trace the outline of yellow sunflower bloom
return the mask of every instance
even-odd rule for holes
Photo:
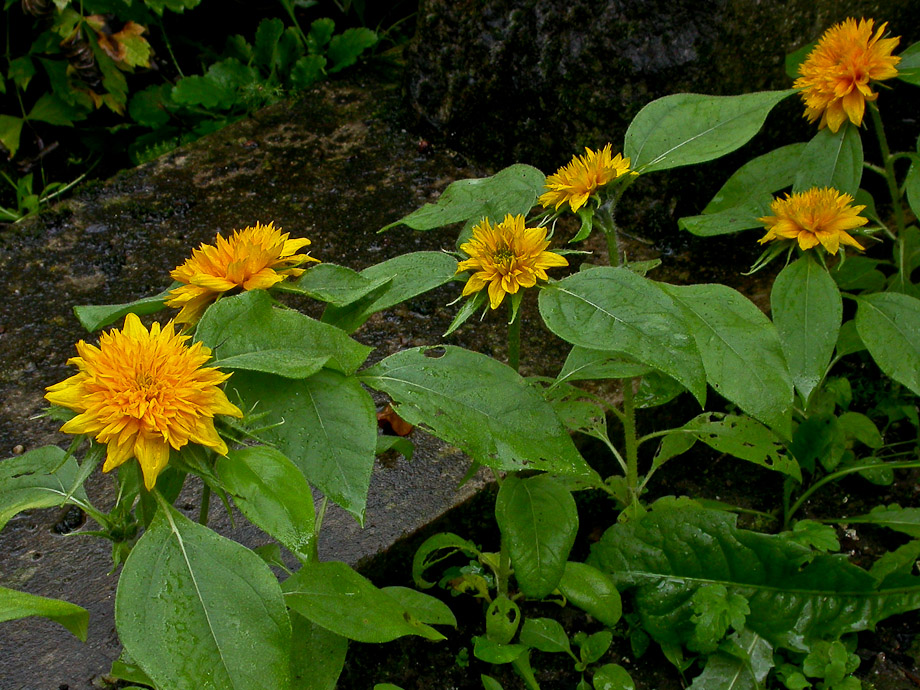
[[[575,156],[570,163],[562,167],[554,174],[547,177],[545,184],[547,191],[539,197],[539,202],[545,208],[552,206],[557,210],[567,202],[572,212],[577,212],[597,190],[618,178],[628,174],[637,175],[630,168],[630,158],[623,158],[621,154],[611,156],[611,144],[608,143],[602,150],[594,151],[586,147],[584,156]]]
[[[319,262],[314,257],[296,252],[312,243],[307,239],[289,239],[289,233],[283,233],[271,223],[266,225],[258,224],[235,231],[228,240],[217,234],[215,245],[203,244],[181,265],[171,272],[171,278],[185,284],[172,291],[165,305],[182,309],[176,318],[176,323],[196,324],[209,304],[223,293],[234,290],[268,289],[288,276],[299,277],[305,270],[296,267],[306,262]]]
[[[474,227],[470,241],[461,245],[460,249],[468,255],[469,259],[459,262],[457,272],[474,270],[463,290],[463,296],[471,295],[487,286],[491,309],[497,309],[506,294],[516,294],[521,287],[533,287],[538,279],[549,279],[544,269],[560,266],[567,266],[569,262],[562,256],[545,250],[550,245],[546,237],[546,228],[526,228],[524,216],[508,214],[502,222],[492,226],[487,217]]]
[[[68,408],[80,413],[61,427],[64,433],[93,435],[99,443],[107,444],[107,457],[102,470],[107,472],[134,457],[139,461],[147,490],[152,490],[159,474],[167,465],[171,448],[180,449],[190,441],[211,448],[224,456],[228,447],[215,430],[213,418],[218,413],[242,418],[242,412],[230,402],[219,386],[230,376],[214,368],[201,368],[211,355],[210,350],[198,342],[186,348],[187,335],[176,335],[172,321],[164,327],[154,323],[149,332],[135,314],[128,314],[123,329],[102,334],[98,348],[81,340],[76,346],[79,356],[67,360],[79,369],[78,374],[47,388],[46,399],[53,404]]]
[[[800,248],[806,250],[821,244],[830,254],[836,254],[841,244],[848,245],[861,250],[864,248],[846,231],[865,225],[869,220],[858,215],[866,206],[861,205],[851,206],[854,197],[831,188],[820,189],[816,187],[801,193],[787,194],[784,199],[775,198],[770,206],[774,215],[759,218],[769,232],[758,241],[762,243],[783,238],[797,240]]]
[[[829,127],[835,134],[848,119],[858,126],[862,123],[866,101],[875,101],[879,95],[870,88],[870,82],[894,78],[899,74],[895,66],[902,59],[891,54],[899,42],[899,38],[882,39],[888,23],[882,24],[873,35],[873,20],[848,18],[825,32],[814,49],[799,67],[800,76],[794,83],[794,87],[801,90],[801,95],[806,107],[805,116],[811,123],[820,119],[819,128]]]

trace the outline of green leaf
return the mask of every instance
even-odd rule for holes
[[[920,162],[915,160],[910,167],[904,181],[904,186],[907,200],[911,209],[916,217],[920,217]],[[0,120],[0,132],[2,132],[2,120]],[[0,139],[2,139],[2,133],[0,133]],[[920,67],[917,72],[920,73]]]
[[[654,510],[638,520],[612,526],[592,549],[591,562],[612,576],[620,590],[633,587],[635,604],[645,630],[660,643],[680,644],[689,638],[693,627],[691,597],[702,585],[722,583],[730,594],[739,594],[748,600],[750,611],[745,625],[772,645],[805,652],[813,640],[831,638],[870,628],[885,617],[920,607],[920,578],[910,578],[895,589],[877,589],[877,581],[867,572],[847,562],[845,556],[817,554],[781,536],[768,535],[736,528],[736,515],[686,506]]]
[[[597,350],[618,352],[671,376],[685,386],[702,403],[705,399],[705,374],[702,361],[684,312],[657,284],[624,268],[600,267],[581,272],[549,285],[539,293],[540,312],[548,328],[561,338],[577,346]]]
[[[878,366],[886,375],[910,389],[914,393],[920,396],[920,300],[903,294],[893,293],[877,293],[857,298],[858,308],[855,320],[858,333]]]
[[[541,171],[528,165],[514,164],[487,178],[458,180],[450,184],[441,195],[436,204],[428,204],[397,221],[382,228],[381,232],[402,224],[416,230],[429,230],[460,222],[471,220],[478,221],[486,217],[500,222],[507,214],[526,214],[535,204],[538,197],[544,190],[545,177]]]
[[[8,70],[6,77],[14,82],[17,88],[24,92],[28,87],[29,83],[36,73],[36,69],[35,64],[30,55],[23,55],[14,59],[8,61]]]
[[[273,70],[278,66],[278,44],[284,29],[284,24],[280,18],[265,18],[260,21],[255,34],[254,59],[255,63]]]
[[[45,93],[36,102],[26,116],[25,120],[46,122],[53,125],[70,127],[74,126],[74,120],[82,120],[82,113],[53,93]]]
[[[780,190],[792,185],[799,166],[799,158],[807,146],[803,142],[784,146],[752,159],[736,171],[725,183],[703,210],[703,214],[713,214],[733,209],[767,195],[771,195]]]
[[[437,533],[425,541],[417,550],[414,556],[412,566],[412,577],[416,586],[425,589],[433,587],[437,582],[428,581],[423,577],[425,570],[457,553],[463,553],[469,557],[476,558],[480,555],[479,549],[472,543],[452,533]]]
[[[520,643],[543,652],[552,653],[565,653],[572,654],[567,634],[559,622],[551,618],[526,618],[522,627],[519,639]]]
[[[372,388],[385,392],[397,403],[395,410],[408,423],[422,427],[465,452],[478,462],[498,470],[537,469],[563,474],[590,475],[594,474],[577,451],[564,426],[543,396],[514,370],[488,356],[451,346],[440,348],[411,348],[390,356],[359,374],[361,381]]]
[[[429,291],[452,280],[456,274],[457,260],[445,253],[428,251],[405,254],[361,270],[360,275],[367,280],[381,286],[363,298],[344,307],[328,306],[322,315],[322,321],[336,326],[349,333],[357,329],[372,315]]]
[[[528,648],[524,645],[520,644],[501,644],[493,641],[484,636],[473,636],[473,653],[476,658],[488,663],[497,664],[510,663],[526,652]]]
[[[353,340],[340,330],[295,311],[273,307],[271,297],[263,290],[252,290],[220,300],[208,308],[197,327],[196,337],[213,350],[218,361],[249,354],[251,359],[263,361],[263,368],[256,370],[265,371],[274,368],[276,373],[283,371],[285,376],[293,378],[293,371],[316,365],[314,359],[327,359],[324,366],[347,375],[353,374],[364,361],[372,349]],[[291,352],[298,352],[298,361],[291,360]],[[271,368],[264,365],[265,360],[274,360]],[[253,353],[266,353],[271,354],[253,357]],[[274,357],[280,352],[285,352],[285,357]]]
[[[72,502],[88,502],[83,486],[76,486],[80,476],[80,468],[73,456],[66,459],[66,452],[56,446],[45,446],[29,451],[21,456],[9,458],[0,462],[0,531],[6,525],[10,518],[22,511],[31,509],[63,506],[65,497],[72,494]]]
[[[314,525],[315,517],[312,493],[301,471],[290,460],[277,450],[263,446],[256,446],[229,451],[228,456],[219,457],[215,468],[223,484],[243,514],[254,524],[281,543],[303,562],[309,560],[314,554]]]
[[[845,261],[840,264],[832,271],[831,275],[841,290],[853,291],[862,290],[873,292],[883,291],[886,281],[885,275],[878,268],[882,262],[862,256],[848,256]]]
[[[716,651],[720,642],[731,628],[738,632],[743,629],[745,620],[750,611],[746,599],[741,595],[734,593],[730,594],[724,585],[718,584],[706,584],[697,589],[691,598],[693,613],[691,620],[694,627],[687,645],[688,649],[705,654],[710,654]]]
[[[786,75],[793,80],[799,78],[799,66],[815,48],[816,43],[809,43],[786,55],[784,62]]]
[[[920,42],[916,42],[901,52],[899,56],[901,60],[897,67],[898,73],[897,78],[909,83],[920,86]]]
[[[697,440],[696,436],[681,429],[677,429],[672,431],[663,437],[653,459],[652,468],[656,469],[672,458],[677,457],[690,450],[695,444]]]
[[[90,332],[94,332],[124,318],[127,314],[132,313],[139,315],[143,315],[155,313],[165,308],[165,302],[171,291],[179,283],[174,283],[171,287],[156,295],[139,299],[128,303],[112,305],[88,305],[76,306],[72,309],[77,318],[85,329]]]
[[[286,292],[295,292],[338,307],[344,307],[370,294],[392,280],[394,276],[385,276],[372,280],[349,268],[328,263],[321,263],[310,268],[295,283],[282,283],[278,287]]]
[[[606,664],[596,670],[592,679],[594,690],[635,690],[635,684],[627,670],[618,664]]]
[[[448,606],[438,599],[414,589],[397,586],[391,586],[380,589],[386,594],[394,599],[417,619],[423,623],[433,625],[447,625],[457,628],[456,618]]]
[[[689,690],[761,690],[763,681],[774,664],[771,645],[751,630],[745,630],[732,636],[731,641],[735,644],[731,654],[721,650],[707,659],[703,672],[695,678]]]
[[[624,155],[630,158],[634,169],[644,173],[713,160],[737,149],[748,141],[758,132],[770,111],[777,103],[795,92],[795,90],[770,91],[734,96],[712,96],[696,94],[676,94],[663,97],[648,104],[637,114],[627,129],[624,144]]]
[[[652,370],[649,366],[634,362],[615,352],[594,350],[577,346],[573,346],[569,353],[557,378],[557,384],[570,380],[574,381],[583,380],[632,378],[645,375]]]
[[[692,433],[696,438],[719,451],[792,477],[801,483],[801,471],[795,459],[790,456],[782,440],[769,429],[750,417],[738,415],[723,415],[715,413],[703,413],[686,424],[681,428]]]
[[[802,466],[812,472],[816,462],[820,462],[826,471],[832,471],[840,461],[846,448],[846,442],[845,433],[838,420],[833,414],[812,414],[797,427],[793,435],[793,442],[790,448],[793,454]]]
[[[132,119],[139,124],[156,129],[165,126],[170,120],[170,114],[167,108],[170,101],[171,86],[167,84],[156,84],[134,93],[129,101],[128,112]]]
[[[912,574],[920,556],[920,540],[914,539],[899,547],[895,550],[884,554],[871,566],[870,573],[885,587],[889,582]]]
[[[856,524],[862,523],[878,525],[889,528],[916,538],[920,537],[920,508],[903,508],[897,504],[893,504],[886,506],[876,506],[867,514],[846,518],[846,522]]]
[[[330,357],[310,357],[297,350],[264,350],[257,352],[249,352],[212,361],[209,366],[225,369],[257,371],[294,379],[306,378],[321,370],[328,361]]]
[[[793,398],[793,387],[776,328],[752,302],[733,289],[721,284],[678,286],[661,283],[661,287],[683,307],[704,366],[707,381],[717,392],[784,437],[791,437],[791,414]]]
[[[330,41],[335,29],[335,21],[329,18],[320,18],[312,22],[307,38],[309,49],[313,52],[317,52]]]
[[[875,450],[880,449],[884,444],[884,440],[881,433],[873,421],[865,415],[855,412],[844,412],[838,419],[839,423],[846,433],[846,435]]]
[[[418,635],[430,640],[441,640],[445,637],[429,626],[422,623],[395,599],[379,589],[345,563],[334,561],[325,562],[313,561],[305,565],[282,585],[286,604],[300,615],[341,636],[361,642],[382,643],[407,635]]]
[[[236,690],[290,687],[289,663],[291,627],[279,584],[267,565],[250,550],[191,521],[170,506],[161,505],[156,517],[129,554],[119,579],[115,605],[115,617],[120,640],[131,657],[158,686],[181,689],[230,688]]]
[[[35,616],[47,618],[56,622],[63,626],[81,641],[85,642],[87,637],[89,614],[87,610],[79,606],[65,601],[38,596],[0,586],[0,622]]]
[[[337,682],[345,663],[348,646],[348,640],[308,620],[294,611],[290,611],[292,628],[291,671],[291,687],[300,690],[335,690]]]
[[[182,13],[187,9],[194,9],[202,0],[144,0],[144,4],[156,13],[161,16],[166,9],[178,13]]]
[[[804,546],[825,552],[835,552],[839,550],[840,546],[836,531],[832,526],[805,519],[797,521],[793,527],[792,531],[781,533],[789,539]]]
[[[10,158],[14,157],[18,150],[20,141],[22,127],[24,122],[23,118],[0,114],[0,142],[7,150]]]
[[[504,594],[499,594],[490,604],[486,611],[486,636],[492,642],[503,645],[509,644],[516,633],[521,619],[521,613],[518,605]]]
[[[324,69],[327,63],[325,57],[317,55],[306,55],[297,59],[292,68],[289,75],[291,87],[295,89],[305,89],[321,79],[324,74]]]
[[[611,645],[613,637],[612,631],[608,630],[603,630],[585,637],[583,633],[576,634],[574,640],[576,644],[580,646],[580,654],[582,661],[586,664],[596,663],[607,651]]]
[[[803,399],[807,401],[813,390],[823,379],[836,345],[842,321],[842,300],[839,290],[825,268],[807,254],[785,267],[775,279],[771,294],[771,303],[773,318],[792,379]]]
[[[480,677],[484,690],[504,690],[502,685],[498,681],[491,677],[483,674],[481,674]]]
[[[325,369],[308,379],[295,380],[245,372],[236,372],[229,383],[229,390],[237,392],[247,407],[258,404],[256,409],[266,414],[261,423],[271,427],[259,434],[261,440],[275,446],[299,468],[310,484],[317,487],[328,497],[362,522],[376,449],[377,425],[373,401],[355,377],[346,377],[334,371]]]
[[[376,45],[378,38],[376,32],[365,27],[356,27],[347,29],[341,34],[332,37],[329,43],[327,55],[333,66],[329,70],[330,75],[354,64],[362,53],[367,49]]]
[[[608,575],[585,563],[570,561],[565,564],[563,576],[557,586],[569,602],[580,608],[605,625],[611,628],[619,622],[622,614],[622,605],[620,596],[613,581]]]
[[[227,90],[220,84],[210,79],[205,75],[191,75],[179,78],[171,93],[171,100],[178,105],[195,107],[199,106],[209,110],[216,110],[225,109],[235,101],[235,94]]]
[[[548,475],[539,475],[528,478],[507,477],[502,484],[496,501],[495,512],[497,522],[502,535],[503,544],[507,544],[516,580],[524,594],[535,599],[546,597],[556,588],[562,578],[568,557],[578,529],[578,513],[571,493]]]
[[[737,206],[721,211],[713,213],[680,218],[678,222],[679,228],[698,236],[713,236],[734,233],[749,229],[762,228],[764,224],[758,219],[770,214],[770,208],[772,197],[767,194],[762,196],[742,202]]]
[[[803,192],[813,187],[831,187],[855,197],[862,177],[863,159],[862,141],[857,127],[848,122],[835,133],[828,128],[820,130],[807,145],[799,160],[799,169],[795,179],[793,192]]]

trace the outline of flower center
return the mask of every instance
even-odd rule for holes
[[[507,247],[497,248],[493,256],[493,260],[496,264],[500,264],[504,267],[509,267],[515,256],[512,250]]]

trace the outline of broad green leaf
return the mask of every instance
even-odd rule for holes
[[[380,589],[386,594],[394,599],[422,623],[433,625],[448,625],[457,628],[457,621],[449,607],[440,600],[415,589],[398,586],[391,586]]]
[[[166,9],[178,13],[182,13],[187,9],[194,9],[202,0],[143,0],[147,7],[161,16]]]
[[[119,580],[115,604],[116,623],[121,643],[139,666],[158,686],[186,690],[237,690],[290,687],[289,659],[292,629],[278,582],[266,564],[250,550],[186,518],[174,508],[161,506],[155,518],[128,556]]]
[[[528,648],[524,645],[520,644],[502,644],[494,642],[483,636],[473,636],[473,653],[476,658],[488,663],[497,664],[510,663],[526,652]]]
[[[817,43],[813,42],[805,45],[786,55],[784,62],[785,71],[787,76],[791,79],[795,80],[800,76],[799,71],[799,66],[814,49]]]
[[[828,128],[820,130],[807,145],[799,160],[799,169],[796,175],[793,192],[803,192],[813,187],[831,187],[855,197],[862,177],[863,159],[862,141],[857,127],[848,122],[835,133]]]
[[[575,381],[582,380],[630,378],[644,375],[651,371],[649,366],[634,362],[615,352],[608,352],[573,346],[557,378],[557,384],[569,380]]]
[[[739,415],[722,415],[714,413],[703,413],[683,426],[682,429],[691,432],[696,439],[703,442],[719,451],[787,475],[801,481],[801,471],[795,459],[790,456],[782,440],[769,429],[750,417]]]
[[[701,674],[695,678],[689,690],[761,690],[763,681],[774,664],[771,644],[755,633],[747,629],[729,638],[734,645],[731,653],[721,650],[709,657]]]
[[[170,114],[167,109],[172,88],[169,83],[151,85],[133,94],[129,102],[128,111],[132,119],[139,124],[156,129],[167,125],[170,120]]]
[[[672,458],[677,457],[690,450],[695,444],[697,440],[696,436],[681,429],[677,429],[663,437],[653,459],[652,468],[656,469]]]
[[[840,264],[830,273],[840,289],[850,291],[862,291],[879,292],[883,290],[886,282],[886,276],[877,268],[881,265],[880,261],[861,256],[848,256],[845,261]]]
[[[643,173],[713,160],[737,149],[748,141],[758,132],[770,111],[777,103],[795,92],[795,90],[767,91],[735,96],[714,96],[695,94],[676,94],[663,97],[648,104],[637,114],[627,129],[624,144],[624,155],[630,158],[634,169]]]
[[[515,577],[522,592],[529,597],[539,599],[547,596],[556,588],[563,576],[567,560],[578,529],[578,512],[570,492],[554,480],[552,476],[543,474],[523,479],[513,476],[507,477],[502,484],[496,500],[495,515],[502,536],[503,546],[508,548]]]
[[[330,41],[335,29],[335,22],[330,18],[320,18],[312,22],[307,38],[309,49],[313,52],[317,52]]]
[[[917,562],[920,557],[920,540],[914,539],[894,550],[883,554],[871,567],[870,572],[884,587],[890,583],[894,585],[894,581],[903,577],[911,577]]]
[[[259,23],[255,34],[254,57],[256,64],[272,69],[277,68],[278,54],[278,43],[284,31],[284,24],[280,18],[263,18]]]
[[[169,294],[180,283],[174,283],[169,288],[154,296],[142,298],[128,303],[112,305],[90,305],[76,306],[72,309],[77,318],[85,329],[90,332],[94,332],[123,318],[130,313],[142,315],[155,313],[165,308],[164,302],[168,298]]]
[[[292,630],[291,669],[291,685],[298,690],[335,690],[339,677],[344,666],[348,648],[348,639],[327,630],[300,615],[295,611],[290,611]]]
[[[821,463],[825,470],[832,471],[840,461],[846,449],[846,435],[837,418],[832,414],[812,414],[799,425],[794,432],[790,449],[800,465],[810,471],[814,470],[817,462]]]
[[[215,468],[223,484],[241,511],[250,521],[277,540],[302,561],[310,560],[314,552],[314,527],[315,515],[312,494],[302,472],[290,460],[277,450],[264,446],[255,446],[228,451],[227,456],[219,457]]]
[[[332,64],[329,73],[334,73],[354,64],[362,53],[367,49],[376,45],[378,38],[376,32],[365,27],[348,28],[341,34],[333,36],[328,47],[328,57]]]
[[[903,294],[893,293],[879,293],[859,297],[857,314],[855,320],[858,333],[878,366],[886,375],[910,389],[914,393],[920,396],[920,300]]]
[[[354,373],[372,349],[353,340],[339,329],[311,318],[297,311],[275,308],[268,293],[261,290],[251,290],[219,301],[209,307],[197,326],[196,337],[213,350],[218,360],[267,351],[299,352],[303,363],[315,358],[327,358],[326,367],[348,375]],[[283,368],[284,361],[276,365]]]
[[[428,589],[434,586],[437,582],[428,581],[423,577],[425,570],[459,552],[474,558],[478,557],[480,553],[479,549],[472,543],[452,533],[437,533],[426,540],[417,550],[414,556],[412,566],[412,577],[416,586],[423,589]]]
[[[74,486],[79,482],[80,468],[73,457],[67,458],[65,451],[56,446],[45,446],[30,451],[20,456],[9,458],[0,462],[0,531],[11,518],[24,510],[62,506],[66,497],[72,494],[72,502],[77,504],[88,501],[83,486]]]
[[[292,68],[289,76],[290,82],[290,86],[295,89],[302,90],[307,88],[322,78],[327,62],[325,57],[318,55],[306,55],[297,59]]]
[[[300,615],[341,636],[361,642],[382,643],[407,635],[418,635],[430,640],[446,639],[439,632],[418,620],[402,605],[344,563],[335,561],[313,561],[305,565],[282,584],[286,604]]]
[[[372,280],[349,268],[327,263],[321,263],[310,268],[295,283],[282,283],[277,287],[287,292],[297,292],[337,307],[343,307],[368,295],[390,281],[393,276],[386,276]]]
[[[23,118],[0,114],[0,142],[7,150],[11,158],[16,155],[19,147],[22,129],[24,121]]]
[[[771,195],[780,190],[792,185],[799,166],[799,158],[806,147],[806,143],[793,143],[779,148],[750,160],[732,175],[703,210],[703,214],[712,214],[732,209],[763,195]]]
[[[844,556],[817,554],[782,537],[737,529],[736,515],[686,506],[654,510],[638,520],[612,526],[592,549],[590,562],[611,575],[620,589],[633,588],[636,608],[645,630],[660,643],[681,644],[692,634],[692,596],[702,585],[723,584],[729,593],[743,596],[751,607],[745,625],[772,645],[805,652],[813,640],[837,638],[843,634],[868,629],[886,617],[920,607],[920,578],[910,578],[895,589],[878,589],[875,577],[848,562]]]
[[[744,627],[745,619],[750,612],[746,599],[737,593],[731,593],[721,584],[704,585],[696,590],[691,598],[694,614],[690,617],[694,627],[686,646],[689,650],[706,654],[710,654],[716,651],[722,639],[730,629],[741,631]]]
[[[540,651],[550,653],[565,653],[572,654],[567,634],[559,622],[551,618],[526,618],[522,627],[519,639],[522,644]]]
[[[645,364],[674,378],[686,387],[702,405],[705,398],[705,371],[685,313],[657,284],[626,269],[601,267],[581,272],[549,285],[539,292],[540,312],[548,328],[561,338],[577,346],[595,350],[620,352],[639,363]]]
[[[904,81],[915,85],[920,86],[920,42],[916,42],[908,47],[900,53],[901,60],[897,66],[898,74],[898,78]]]
[[[854,321],[850,320],[843,323],[841,327],[836,346],[836,356],[841,357],[865,350],[865,346],[859,337]]]
[[[618,664],[606,664],[596,670],[592,679],[594,690],[635,690],[635,684],[627,670]]]
[[[772,315],[793,382],[805,401],[823,378],[834,351],[842,321],[842,300],[839,290],[827,270],[809,256],[803,256],[783,269],[775,279],[771,294]]]
[[[210,362],[209,366],[230,370],[245,370],[273,374],[286,378],[297,379],[307,378],[320,371],[329,360],[329,356],[313,357],[306,355],[301,350],[270,349],[229,356]]]
[[[562,578],[558,584],[559,589],[569,602],[580,608],[605,625],[611,628],[619,622],[622,614],[622,605],[620,596],[612,579],[605,573],[588,564],[569,560],[565,566]]]
[[[915,160],[910,167],[904,182],[906,197],[910,207],[916,217],[920,217],[920,164]],[[920,67],[918,67],[918,73],[920,73]],[[0,125],[2,125],[2,120],[0,120]]]
[[[471,220],[478,221],[486,217],[500,222],[506,214],[526,214],[535,204],[538,197],[544,190],[545,177],[541,171],[528,165],[514,164],[490,177],[455,181],[448,186],[435,204],[428,204],[397,221],[382,228],[381,232],[402,224],[416,230],[429,230],[460,222]]]
[[[271,427],[258,434],[260,439],[275,446],[301,470],[309,483],[362,522],[376,448],[377,426],[375,408],[371,398],[354,377],[346,377],[334,371],[324,370],[307,379],[295,380],[246,372],[236,372],[228,384],[231,394],[238,393],[247,408],[257,404],[256,409],[266,415],[259,423]]]
[[[360,271],[360,275],[367,280],[381,286],[364,297],[343,307],[329,305],[323,313],[322,321],[336,326],[349,333],[357,329],[373,314],[399,304],[451,281],[456,274],[457,260],[446,253],[429,251],[404,254]]]
[[[537,469],[563,474],[594,475],[577,451],[564,426],[543,396],[514,370],[490,357],[453,346],[440,348],[412,348],[394,354],[362,372],[359,377],[364,384],[388,394],[396,402],[395,411],[408,423],[422,427],[465,452],[478,462],[498,470]]]
[[[207,75],[191,75],[179,78],[170,95],[172,101],[178,105],[204,108],[210,110],[228,109],[236,100],[236,93],[215,80],[209,79]]]
[[[87,636],[89,614],[87,610],[79,606],[65,601],[38,596],[0,586],[0,622],[35,616],[47,618],[56,622],[63,626],[81,641],[86,642]]]
[[[760,197],[744,201],[737,206],[718,212],[680,218],[677,224],[680,228],[698,236],[713,236],[734,233],[749,229],[762,228],[764,224],[758,219],[770,214],[770,208],[772,197],[767,194]]]
[[[489,605],[486,611],[486,636],[492,642],[502,645],[509,644],[517,632],[521,619],[521,612],[517,604],[504,594],[498,594]]]
[[[785,537],[804,546],[827,552],[839,552],[840,546],[836,531],[833,526],[820,523],[808,519],[796,521],[791,532],[780,533]]]
[[[599,660],[607,651],[610,647],[613,639],[613,634],[611,630],[604,630],[587,636],[583,633],[577,633],[574,637],[574,641],[580,648],[580,653],[581,661],[586,664],[590,664]]]
[[[504,690],[502,685],[498,681],[491,677],[483,674],[481,674],[480,677],[484,690]]]
[[[868,417],[860,413],[848,411],[840,415],[838,422],[846,433],[847,437],[854,439],[874,450],[881,448],[884,444],[884,440],[881,433],[875,423]]]
[[[793,396],[793,386],[775,327],[751,301],[733,289],[721,284],[678,286],[661,283],[661,287],[684,308],[704,367],[707,380],[716,391],[746,412],[787,438],[791,436],[791,415]]]
[[[920,508],[903,508],[897,504],[892,504],[887,506],[876,506],[867,514],[846,518],[846,523],[864,523],[882,526],[901,532],[915,538],[920,537]]]
[[[80,112],[53,93],[46,92],[36,102],[25,118],[29,121],[39,121],[59,126],[73,127],[75,120],[83,119]]]

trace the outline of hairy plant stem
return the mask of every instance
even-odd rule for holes
[[[607,243],[608,253],[608,260],[611,266],[617,267],[621,265],[621,260],[618,230],[613,215],[613,209],[615,201],[611,199],[601,205],[595,212],[594,217],[594,221],[601,229],[604,234]]]
[[[516,371],[519,371],[521,322],[522,318],[520,309],[518,309],[518,313],[516,314],[511,300],[509,298],[509,314],[511,319],[508,325],[508,365]]]
[[[904,210],[900,198],[897,181],[894,169],[894,161],[896,157],[891,154],[878,107],[876,103],[869,103],[868,107],[880,148],[886,181],[891,199],[893,211],[897,228],[897,252],[898,274],[902,289],[906,288],[908,278],[906,274],[906,250],[904,238],[905,224]]]
[[[211,492],[210,486],[206,482],[203,486],[198,519],[199,524],[206,526],[208,521]]]

